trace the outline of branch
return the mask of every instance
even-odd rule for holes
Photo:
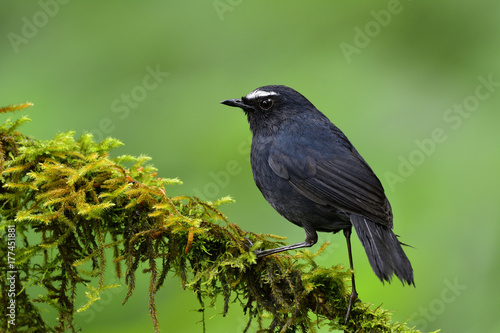
[[[160,330],[155,302],[156,293],[163,285],[168,274],[178,275],[182,287],[196,292],[202,312],[219,298],[223,300],[223,315],[227,314],[229,306],[241,306],[248,317],[246,332],[254,320],[262,330],[273,332],[315,332],[321,326],[353,332],[418,332],[398,323],[391,323],[389,311],[358,302],[353,309],[349,323],[344,326],[343,321],[347,306],[349,271],[340,266],[322,267],[314,263],[314,257],[326,248],[326,244],[314,255],[307,250],[294,255],[277,255],[258,260],[249,247],[249,239],[256,248],[272,248],[283,244],[281,237],[257,234],[240,229],[236,224],[230,223],[217,207],[232,200],[227,197],[211,203],[187,196],[170,197],[166,194],[165,187],[182,183],[177,179],[157,178],[157,171],[146,156],[109,158],[108,152],[122,143],[110,137],[98,144],[89,133],[75,140],[73,132],[62,133],[47,142],[31,139],[16,131],[17,127],[30,119],[22,117],[12,123],[9,119],[0,129],[1,217],[0,230],[10,233],[14,230],[17,237],[15,247],[15,279],[8,280],[6,267],[12,263],[2,255],[0,281],[3,290],[9,290],[9,281],[14,281],[16,295],[15,328],[48,331],[78,331],[73,314],[88,309],[103,290],[117,286],[106,284],[105,274],[111,264],[117,277],[123,277],[128,291],[124,304],[133,293],[137,270],[141,262],[147,262],[150,279],[149,292],[149,308],[155,332]],[[44,303],[58,310],[58,324],[50,327],[38,307],[37,303]],[[74,306],[76,291],[86,290],[89,302],[80,308]],[[3,292],[0,301],[2,318],[9,315],[7,308],[12,298]],[[44,295],[33,297],[27,292],[34,285],[44,287]],[[9,252],[8,241],[0,244],[2,253]],[[6,331],[10,322],[2,321],[1,328]],[[107,262],[108,254],[113,255],[113,262]],[[1,109],[9,111],[16,106]]]

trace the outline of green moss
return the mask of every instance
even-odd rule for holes
[[[167,186],[182,183],[177,179],[157,179],[157,171],[146,156],[109,158],[108,151],[122,144],[111,137],[97,144],[89,133],[75,140],[73,132],[57,134],[53,140],[41,141],[24,136],[16,129],[29,118],[22,117],[13,122],[9,120],[0,127],[1,217],[0,231],[5,232],[14,225],[17,238],[15,253],[16,283],[16,329],[26,331],[78,331],[74,316],[75,312],[84,311],[95,301],[103,290],[117,286],[106,282],[105,272],[112,269],[128,288],[124,304],[134,291],[136,274],[149,274],[149,309],[155,331],[160,331],[155,304],[155,293],[162,287],[168,274],[178,276],[181,286],[196,293],[200,302],[201,312],[219,299],[223,301],[223,315],[227,314],[229,306],[241,306],[248,317],[247,330],[255,320],[262,330],[273,332],[314,332],[321,326],[353,332],[416,332],[403,324],[391,323],[389,311],[361,303],[355,305],[349,323],[344,325],[343,320],[346,310],[350,272],[342,267],[320,267],[314,261],[314,256],[309,251],[273,256],[258,260],[248,248],[249,240],[257,247],[269,248],[282,245],[282,237],[250,233],[229,222],[217,207],[232,200],[227,197],[211,203],[187,196],[169,197],[166,192]],[[41,314],[38,303],[45,303],[58,311],[57,326],[49,326]],[[89,302],[80,308],[75,308],[75,294],[84,290]],[[27,289],[31,286],[41,286],[45,292],[36,298],[28,296]],[[2,292],[0,315],[5,318],[9,298]],[[7,289],[6,270],[1,270],[0,284]],[[8,253],[7,242],[0,243],[2,253]],[[148,269],[138,273],[139,263],[146,263]],[[1,267],[7,267],[7,257],[1,256]],[[2,331],[8,329],[8,322],[1,320]],[[114,261],[107,261],[110,253]]]

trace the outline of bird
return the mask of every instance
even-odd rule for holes
[[[221,104],[241,108],[246,115],[252,134],[250,162],[255,183],[268,203],[285,219],[305,230],[305,241],[270,249],[254,251],[258,258],[290,250],[314,246],[318,240],[317,232],[343,232],[347,244],[352,286],[345,318],[347,324],[354,303],[359,296],[356,290],[350,237],[353,227],[365,251],[373,271],[382,282],[391,282],[394,274],[404,283],[415,286],[412,266],[402,247],[401,243],[393,231],[393,218],[392,209],[381,183],[373,171],[340,129],[336,126],[304,96],[292,88],[282,85],[267,85],[255,89],[242,98],[222,100]]]

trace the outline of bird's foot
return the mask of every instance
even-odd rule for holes
[[[254,250],[254,254],[255,254],[257,258],[261,258],[266,256],[267,255],[265,250],[261,250],[258,249]]]
[[[253,243],[249,238],[245,237],[243,237],[243,243],[246,249],[249,250],[253,247],[254,244]]]
[[[246,237],[243,237],[243,242],[245,247],[249,252],[254,245],[254,244],[251,240]],[[257,249],[253,251],[257,258],[260,258],[265,256],[268,255],[269,250],[263,250]]]
[[[353,290],[349,298],[348,308],[346,314],[344,324],[347,324],[348,320],[349,320],[353,304],[354,304],[356,300],[359,300],[358,297],[356,290]]]

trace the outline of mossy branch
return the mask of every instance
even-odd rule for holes
[[[27,331],[77,331],[74,313],[87,310],[105,288],[117,287],[106,283],[105,272],[112,266],[117,277],[123,278],[128,290],[124,304],[134,291],[136,275],[141,262],[149,267],[143,272],[150,275],[149,308],[155,332],[160,330],[154,297],[168,274],[178,276],[182,287],[197,293],[202,312],[219,298],[224,302],[222,314],[226,315],[230,306],[241,306],[248,317],[247,332],[253,320],[265,332],[314,332],[321,326],[353,332],[418,332],[398,323],[391,323],[389,311],[361,303],[356,303],[347,326],[342,323],[347,306],[349,271],[341,267],[321,267],[314,262],[315,255],[306,250],[295,255],[277,255],[258,260],[248,248],[249,240],[258,248],[270,248],[282,245],[281,237],[256,234],[240,229],[236,224],[230,223],[217,207],[232,200],[227,197],[214,202],[206,202],[194,197],[183,196],[169,197],[164,187],[181,183],[178,179],[157,178],[157,171],[146,156],[109,158],[108,151],[122,144],[111,137],[97,144],[89,133],[75,140],[72,132],[62,133],[47,142],[25,137],[16,128],[30,119],[22,117],[13,122],[9,120],[0,127],[0,161],[1,179],[0,198],[2,235],[15,229],[16,238],[15,255],[16,329]],[[46,303],[58,311],[58,325],[48,326],[37,303]],[[3,290],[8,290],[7,257],[2,255],[0,284]],[[75,294],[82,289],[87,291],[88,303],[79,308],[75,307]],[[5,319],[10,298],[2,292],[0,316]],[[45,294],[32,298],[27,291],[33,286],[43,287]],[[2,330],[14,329],[3,319],[0,325]],[[1,241],[1,253],[8,253],[7,241]],[[1,108],[1,112],[19,109],[23,106]],[[112,262],[106,261],[110,254],[114,257]]]

